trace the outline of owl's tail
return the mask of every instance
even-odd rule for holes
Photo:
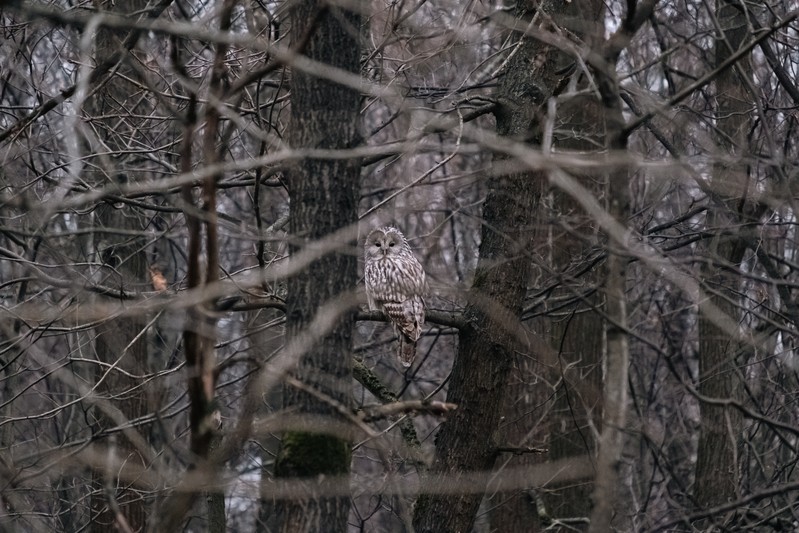
[[[402,365],[409,368],[412,364],[416,354],[416,342],[412,340],[403,334],[399,334],[399,343],[398,356]]]

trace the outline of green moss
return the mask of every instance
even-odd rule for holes
[[[398,401],[397,397],[384,385],[376,375],[361,362],[357,360],[353,362],[353,376],[383,404],[391,403]],[[420,443],[413,422],[412,417],[406,417],[400,424],[400,430],[406,444],[411,448],[420,448]]]
[[[397,401],[396,397],[380,380],[376,375],[361,362],[353,361],[353,376],[383,404]]]
[[[343,440],[333,436],[324,434],[301,432],[289,432],[283,435],[282,446],[276,462],[275,473],[280,477],[309,477],[321,475],[333,475],[346,474],[349,470],[351,457],[350,444]]]

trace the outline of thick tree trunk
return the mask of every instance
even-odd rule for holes
[[[479,261],[465,314],[467,325],[460,330],[458,351],[450,379],[447,401],[459,405],[442,426],[436,438],[436,452],[431,474],[455,475],[465,471],[490,472],[497,457],[497,437],[507,385],[515,353],[528,351],[525,343],[526,333],[520,321],[532,264],[529,254],[535,205],[544,177],[539,171],[492,178],[489,182],[489,190],[483,209],[483,220]],[[516,138],[527,138],[537,145],[540,141],[540,129],[535,111],[546,101],[546,95],[538,87],[528,66],[534,63],[534,50],[527,41],[510,61],[499,94],[500,107],[496,114],[499,134]],[[463,494],[445,495],[427,491],[423,480],[422,493],[416,503],[413,524],[416,532],[470,532],[483,495],[485,479],[472,486],[463,486]]]
[[[138,163],[120,154],[130,146],[135,131],[119,127],[119,116],[148,116],[149,110],[139,108],[138,87],[128,82],[125,77],[136,79],[137,75],[123,60],[115,74],[86,100],[84,107],[88,120],[101,142],[97,145],[92,137],[87,139],[93,167],[100,170],[91,173],[97,186],[102,187],[116,181],[124,183],[133,178],[126,168],[136,168]],[[138,381],[131,376],[146,374],[148,357],[147,337],[144,333],[147,321],[145,316],[133,316],[107,321],[96,329],[95,348],[98,362],[116,365],[116,370],[109,372],[106,366],[96,365],[95,378],[102,381],[97,392],[113,403],[128,420],[139,418],[147,412],[147,398]],[[147,266],[143,239],[121,234],[115,236],[114,229],[123,232],[143,230],[142,218],[128,206],[118,207],[103,203],[96,211],[94,225],[107,230],[94,236],[96,259],[102,262],[100,282],[128,293],[142,291],[147,279]],[[116,478],[117,472],[112,468],[106,471],[95,471],[91,507],[93,516],[91,531],[103,531],[126,524],[132,531],[144,531],[147,507],[144,495]],[[123,41],[128,36],[127,32],[98,28],[95,42],[97,64],[102,63],[124,48]],[[121,436],[100,442],[130,468],[147,468],[146,461],[127,437]],[[98,8],[119,14],[140,13],[147,7],[147,0],[135,0],[118,7],[102,1],[96,2]],[[96,432],[118,425],[97,408],[92,430]],[[109,148],[115,152],[110,158],[107,154]]]
[[[549,460],[558,460],[585,454],[594,454],[597,446],[595,437],[603,416],[602,393],[602,365],[605,321],[597,309],[603,306],[604,298],[599,289],[603,282],[601,268],[584,269],[594,258],[594,242],[600,238],[597,223],[585,212],[576,199],[560,190],[554,190],[552,219],[553,231],[547,240],[535,246],[548,246],[551,270],[562,278],[551,280],[559,285],[550,295],[553,302],[572,301],[569,305],[550,311],[544,319],[543,332],[558,358],[552,367],[549,378],[552,383],[557,383],[551,413],[547,416]],[[567,150],[595,151],[605,144],[604,110],[598,98],[590,92],[565,99],[558,110],[557,130],[571,134],[556,134],[552,144],[556,149]],[[578,0],[553,4],[553,17],[561,27],[577,35],[593,50],[602,45],[604,3],[596,0]],[[540,496],[548,517],[583,520],[591,513],[592,480],[587,479],[582,482],[551,486]],[[599,199],[607,199],[607,179],[601,173],[573,172],[573,176]],[[573,57],[553,48],[548,50],[557,68],[574,61]],[[579,65],[571,76],[582,78]],[[578,91],[588,87],[578,85]]]
[[[458,408],[442,426],[436,440],[436,456],[432,473],[453,474],[464,471],[488,471],[493,467],[496,456],[495,434],[500,420],[504,392],[515,350],[526,349],[521,339],[526,335],[519,321],[530,270],[530,260],[526,255],[534,196],[531,175],[519,174],[492,180],[490,191],[484,207],[485,222],[480,249],[480,261],[465,314],[468,323],[460,332],[458,353],[452,371],[447,401],[457,404]],[[464,486],[464,493],[458,495],[422,494],[416,504],[414,527],[417,532],[453,532],[470,530],[480,503],[485,480],[477,486]]]
[[[350,496],[330,496],[314,488],[320,476],[347,475],[350,465],[350,444],[345,435],[314,432],[310,425],[285,434],[276,466],[276,476],[307,478],[307,497],[279,502],[281,531],[345,531],[350,505]],[[356,223],[359,185],[359,165],[354,161],[305,159],[287,172],[291,204],[290,233],[294,238],[293,251],[299,250],[301,243],[327,238],[337,230]],[[347,312],[328,335],[300,356],[293,374],[305,390],[288,384],[284,391],[284,406],[308,415],[338,417],[336,408],[327,398],[341,406],[351,406],[351,354],[355,312]],[[355,144],[360,100],[358,92],[350,88],[294,70],[291,83],[291,143],[292,147],[345,148]],[[303,42],[310,33],[304,53],[308,58],[356,73],[360,69],[359,15],[315,0],[302,0],[294,5],[292,13],[292,39],[295,44]],[[287,343],[309,333],[306,329],[321,307],[355,287],[357,279],[356,256],[346,249],[350,243],[342,242],[339,250],[315,261],[288,282],[287,318]]]
[[[596,225],[573,198],[559,189],[550,191],[547,180],[539,180],[536,193],[550,198],[534,210],[532,251],[544,265],[535,277],[544,287],[552,286],[548,300],[555,303],[552,311],[527,323],[537,337],[551,348],[548,354],[519,354],[508,389],[502,443],[507,446],[549,448],[550,454],[525,454],[507,459],[506,469],[594,452],[594,435],[601,416],[602,356],[604,319],[593,309],[602,305],[602,295],[592,289],[601,283],[598,268],[583,269],[591,259],[597,232]],[[590,511],[591,483],[587,480],[560,487],[554,484],[541,494],[523,491],[515,495],[501,494],[495,499],[504,503],[491,513],[491,526],[502,531],[528,530],[536,525],[541,514],[550,517],[586,517]],[[563,150],[594,150],[604,142],[603,113],[600,102],[591,94],[569,98],[561,94],[554,121],[553,148]],[[533,69],[514,63],[508,74],[516,86],[537,85],[546,96],[557,90],[569,92],[565,86],[580,70],[569,71],[575,59],[557,48],[535,40],[527,40],[519,51],[540,67]],[[547,30],[552,22],[595,45],[602,35],[602,3],[595,0],[577,0],[573,2],[542,2],[540,8],[547,14],[541,29]],[[604,180],[597,176],[585,174],[576,177],[600,197],[604,197]],[[531,2],[519,3],[520,14],[525,20],[536,16],[536,6]],[[505,135],[519,136],[520,132],[498,121],[498,130]],[[545,386],[546,382],[558,384],[554,391]],[[548,112],[546,107],[539,111],[543,115]]]
[[[726,232],[724,228],[734,228],[741,220],[739,213],[741,200],[746,194],[746,164],[720,162],[715,165],[710,190],[712,197],[706,225],[715,234],[707,249],[708,260],[703,263],[702,280],[709,302],[734,319],[738,313],[735,303],[738,297],[738,276],[733,272],[743,259],[744,247],[734,232]],[[694,495],[699,506],[706,508],[728,502],[738,495],[740,476],[737,446],[741,435],[742,423],[741,414],[734,409],[702,403],[700,407],[702,420],[697,459]],[[699,322],[700,346],[700,374],[699,391],[705,396],[721,399],[736,398],[741,388],[742,371],[737,368],[741,354],[741,345],[721,329],[703,312]],[[719,156],[723,159],[733,159],[747,153],[746,135],[749,123],[750,99],[736,67],[723,72],[715,79]],[[720,65],[744,44],[747,33],[747,19],[738,7],[724,0],[717,0],[717,17],[724,35],[717,37],[715,48],[715,64]]]

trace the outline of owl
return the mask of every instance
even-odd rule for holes
[[[367,300],[370,310],[382,310],[394,325],[399,339],[399,359],[403,366],[408,367],[412,364],[416,351],[416,342],[420,337],[425,318],[425,307],[423,298],[426,286],[424,270],[410,248],[406,239],[400,230],[394,227],[387,226],[372,230],[367,237],[365,243],[365,264],[364,269]]]

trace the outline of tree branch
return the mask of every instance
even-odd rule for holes
[[[622,134],[628,136],[646,122],[662,111],[672,107],[717,78],[718,74],[728,69],[736,63],[743,57],[751,52],[751,50],[799,17],[799,9],[795,9],[787,14],[784,19],[769,27],[763,34],[749,42],[727,58],[721,65],[675,95],[658,108],[645,113],[626,125],[623,129]]]
[[[359,413],[363,420],[367,422],[385,418],[401,414],[411,414],[415,413],[430,414],[438,416],[445,416],[457,409],[457,405],[450,403],[438,401],[420,400],[409,400],[401,402],[397,401],[378,406],[363,407]]]
[[[74,95],[77,88],[77,83],[60,91],[58,95],[46,101],[16,123],[0,133],[0,143],[19,132],[38,119]],[[123,42],[123,51],[115,52],[105,61],[95,67],[90,75],[88,82],[89,87],[96,85],[122,58],[124,54],[130,51],[135,45],[143,30],[138,27],[131,28],[130,20],[123,17],[115,17],[129,22],[120,29],[130,29],[129,33]],[[143,19],[155,19],[171,4],[173,0],[161,0],[144,14]],[[20,8],[24,11],[31,11],[38,12],[38,6],[27,5],[23,6],[12,6]],[[47,12],[54,11],[47,8]]]

